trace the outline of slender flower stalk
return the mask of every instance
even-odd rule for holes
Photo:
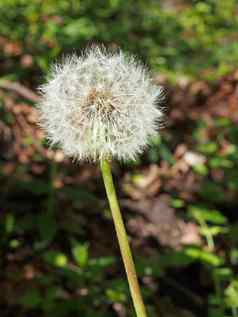
[[[162,96],[162,89],[154,84],[146,69],[133,56],[127,56],[120,51],[116,53],[108,52],[103,48],[93,47],[79,56],[74,55],[65,59],[62,64],[55,65],[47,83],[40,88],[42,97],[38,107],[40,114],[40,124],[47,133],[48,139],[51,145],[57,145],[62,148],[65,154],[77,160],[84,160],[96,162],[100,161],[102,173],[122,256],[137,317],[146,317],[146,312],[141,295],[135,268],[125,228],[121,214],[112,178],[110,163],[111,158],[123,161],[134,159],[142,152],[149,142],[149,138],[157,134],[162,115],[162,111],[159,102]]]
[[[121,253],[125,268],[129,285],[132,298],[136,313],[138,317],[147,317],[145,306],[142,298],[138,281],[134,262],[129,244],[128,239],[123,220],[118,202],[116,193],[111,172],[110,162],[106,159],[102,159],[100,163],[104,182],[109,203],[119,244]]]

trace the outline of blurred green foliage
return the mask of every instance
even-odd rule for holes
[[[0,25],[0,34],[10,40],[18,42],[25,54],[30,54],[33,58],[35,67],[44,72],[48,71],[49,64],[60,55],[75,51],[79,51],[90,43],[98,42],[113,46],[119,46],[127,51],[132,52],[144,59],[153,69],[167,75],[170,79],[175,80],[177,75],[185,75],[191,77],[202,77],[213,79],[234,69],[238,61],[238,48],[237,35],[238,23],[237,0],[176,1],[114,0],[99,1],[89,0],[51,0],[47,1],[37,0],[32,1],[24,0],[5,0],[0,3],[1,20]],[[14,66],[14,55],[5,75],[10,76],[26,76],[19,67],[17,71]],[[9,59],[8,53],[4,55]]]
[[[92,190],[71,184],[64,184],[59,188],[54,185],[55,178],[71,180],[75,174],[69,168],[36,154],[33,160],[47,167],[41,174],[36,176],[28,164],[18,164],[11,178],[4,172],[4,163],[12,162],[10,157],[1,158],[0,174],[1,184],[0,229],[0,264],[4,274],[1,287],[10,291],[0,296],[0,315],[6,317],[14,313],[15,317],[35,316],[56,317],[80,316],[87,317],[117,317],[115,307],[126,310],[129,316],[134,316],[122,265],[113,248],[116,242],[112,241],[113,230],[110,226],[110,214],[99,197],[104,197],[99,183],[91,184]],[[177,1],[133,0],[78,1],[74,0],[5,0],[0,2],[0,40],[1,76],[24,83],[29,87],[35,87],[43,78],[53,60],[73,51],[77,52],[91,43],[99,42],[112,47],[120,47],[139,56],[152,67],[155,74],[159,73],[175,81],[182,77],[214,79],[235,69],[238,61],[238,12],[236,0]],[[204,159],[191,166],[191,172],[199,184],[196,195],[191,198],[184,198],[183,188],[174,190],[163,189],[171,198],[171,206],[183,219],[197,224],[202,241],[201,245],[187,245],[179,250],[159,246],[155,241],[148,247],[154,250],[151,256],[137,256],[136,260],[139,276],[144,282],[143,294],[151,317],[158,316],[158,306],[162,309],[164,299],[167,314],[161,316],[169,316],[167,297],[176,303],[175,312],[176,316],[238,317],[238,282],[237,278],[238,252],[237,196],[238,192],[238,125],[226,117],[214,118],[208,122],[200,120],[188,124],[190,131],[180,131],[183,137],[168,129],[163,135],[154,138],[148,152],[136,161],[128,163],[125,168],[131,180],[144,181],[143,168],[148,165],[168,166],[172,171],[178,161],[174,151],[179,142],[186,144],[188,149]],[[12,128],[15,118],[6,108],[1,97],[0,113],[6,126]],[[184,305],[192,313],[180,315],[177,307]],[[23,140],[26,147],[34,143],[33,135]]]
[[[87,234],[90,223],[99,221],[97,231],[104,231],[103,223],[98,220],[100,216],[104,221],[108,221],[108,215],[102,213],[98,197],[84,188],[64,186],[58,189],[51,190],[53,176],[57,176],[59,170],[55,167],[49,166],[49,179],[41,182],[36,180],[19,182],[17,186],[22,196],[26,196],[28,201],[33,199],[39,202],[34,208],[34,212],[27,210],[21,212],[13,198],[10,203],[12,211],[8,210],[1,219],[0,226],[1,231],[0,244],[3,254],[22,257],[21,251],[24,259],[19,261],[22,272],[26,259],[23,252],[30,252],[39,271],[24,287],[19,297],[15,298],[15,304],[20,307],[17,317],[21,317],[30,312],[35,312],[44,316],[66,317],[75,314],[81,316],[110,317],[117,316],[111,308],[116,304],[121,304],[133,316],[127,285],[120,260],[113,255],[102,255],[96,256],[91,254],[92,247],[96,249],[112,238],[106,233],[102,240],[95,240],[90,243]],[[204,157],[204,163],[199,163],[200,168],[193,167],[193,173],[199,177],[200,183],[196,199],[188,201],[171,191],[171,206],[184,214],[184,219],[197,223],[203,241],[202,245],[187,245],[179,250],[154,246],[154,253],[150,256],[137,256],[136,261],[139,277],[160,282],[165,288],[160,290],[176,300],[184,298],[188,301],[193,312],[191,316],[225,317],[236,317],[238,312],[238,292],[236,272],[238,263],[236,197],[238,192],[237,174],[238,168],[238,132],[237,125],[227,118],[219,118],[208,122],[199,119],[193,127],[191,150]],[[159,136],[143,159],[150,164],[159,164],[165,161],[172,169],[176,162],[173,153],[173,145],[168,141],[169,137],[162,140]],[[157,287],[148,286],[142,289],[151,316],[156,317]],[[180,280],[173,279],[173,274],[183,275],[191,269],[200,274],[195,281],[195,292],[189,289],[191,274],[187,275],[188,283],[184,277]],[[18,273],[7,270],[6,280],[14,284],[23,278]],[[59,210],[62,200],[69,205],[66,212]],[[138,161],[135,165],[137,176],[143,179]],[[222,180],[213,177],[214,172],[223,174]],[[91,202],[89,209],[84,207],[84,202]],[[202,293],[197,291],[198,285],[203,288]],[[129,176],[134,179],[133,167]],[[207,304],[203,299],[206,290]],[[10,189],[14,194],[14,187]],[[23,202],[22,207],[27,208]]]

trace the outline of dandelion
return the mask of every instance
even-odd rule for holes
[[[66,155],[71,156],[78,160],[96,161],[101,159],[111,157],[121,160],[134,159],[146,146],[150,137],[156,134],[161,116],[161,111],[157,106],[158,99],[161,95],[161,88],[152,84],[152,80],[147,74],[144,68],[138,63],[134,57],[126,57],[122,52],[116,53],[108,53],[104,50],[97,47],[85,52],[83,56],[77,57],[76,55],[66,58],[62,65],[54,66],[50,80],[40,88],[42,95],[42,100],[39,106],[41,114],[40,122],[46,131],[51,145],[58,145],[62,148]]]
[[[143,151],[152,136],[156,135],[162,116],[162,110],[158,105],[162,97],[162,88],[154,85],[150,76],[144,67],[133,56],[127,56],[121,52],[108,52],[105,48],[93,47],[79,56],[74,55],[65,59],[62,64],[58,64],[53,67],[50,78],[47,83],[40,88],[42,97],[38,107],[40,114],[40,124],[47,133],[47,137],[51,145],[57,145],[62,148],[65,154],[77,160],[100,161],[102,173],[120,247],[136,312],[138,317],[147,317],[140,291],[133,260],[115,191],[111,173],[110,163],[113,158],[124,161],[134,159]]]

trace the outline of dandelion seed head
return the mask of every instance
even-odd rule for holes
[[[143,151],[151,137],[158,133],[158,129],[162,116],[162,110],[160,103],[162,96],[162,88],[154,85],[150,76],[143,66],[132,56],[127,56],[121,52],[113,53],[97,46],[87,50],[80,56],[73,55],[65,58],[61,64],[54,65],[48,82],[40,88],[42,98],[38,106],[40,114],[40,124],[47,133],[48,140],[53,145],[61,147],[65,154],[80,160],[90,160],[95,161],[99,159],[113,157],[120,160],[135,159],[137,155]]]

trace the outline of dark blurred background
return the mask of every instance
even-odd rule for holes
[[[122,209],[134,252],[138,271],[150,317],[238,317],[238,111],[238,0],[163,0],[107,0],[103,1],[87,0],[41,0],[1,0],[0,8],[0,188],[0,317],[128,317],[134,315],[123,268],[99,170],[96,165],[70,162],[59,149],[48,149],[42,132],[37,125],[38,116],[35,105],[38,101],[37,87],[44,82],[52,62],[69,53],[77,52],[93,43],[102,43],[111,48],[121,47],[125,51],[136,55],[151,68],[155,82],[165,87],[167,110],[165,125],[160,134],[152,140],[149,149],[136,161],[122,165],[115,162],[114,173]]]

